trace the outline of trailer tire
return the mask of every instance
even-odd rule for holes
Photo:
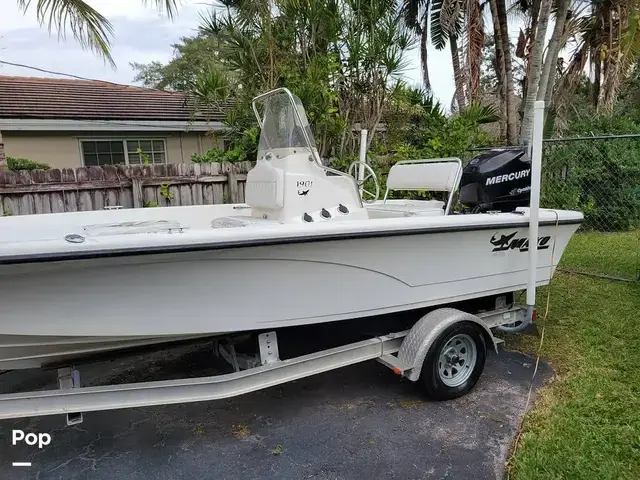
[[[482,373],[486,359],[487,351],[484,333],[479,326],[471,322],[460,322],[452,325],[443,331],[436,339],[429,349],[422,366],[419,381],[429,397],[435,400],[451,400],[464,395],[474,387]]]

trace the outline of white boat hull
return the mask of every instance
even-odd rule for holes
[[[365,225],[384,220],[368,220],[323,236],[314,232],[266,240],[245,241],[240,248],[228,244],[209,244],[195,249],[151,254],[144,250],[61,261],[42,259],[8,262],[0,267],[0,369],[37,367],[82,354],[180,339],[252,330],[271,329],[371,316],[439,305],[523,289],[527,282],[526,216],[512,214],[472,215],[420,219],[420,228],[366,231]],[[555,224],[542,216],[537,274],[537,285],[547,284],[570,238],[581,220],[570,216]],[[412,219],[385,220],[395,222]]]

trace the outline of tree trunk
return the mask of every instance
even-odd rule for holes
[[[572,0],[558,0],[554,30],[550,40],[544,65],[537,99],[544,99],[545,103],[545,131],[551,134],[555,126],[556,110],[553,104],[553,94],[556,78],[557,62],[559,53],[564,43],[563,38],[569,6]]]
[[[497,87],[497,93],[500,104],[500,141],[505,140],[507,135],[507,123],[508,115],[506,97],[506,80],[505,65],[502,39],[495,0],[490,0],[490,4],[493,26],[495,52],[495,63],[494,67],[498,84]]]
[[[429,19],[425,16],[424,22],[421,28],[420,49],[421,65],[423,84],[424,89],[428,92],[430,92],[431,88],[428,69],[427,59],[428,27],[428,23]]]
[[[455,97],[458,108],[458,110],[462,110],[466,105],[464,87],[464,76],[462,71],[456,37],[451,35],[449,39],[455,83]]]
[[[551,96],[555,82],[557,61],[558,55],[561,48],[561,41],[564,31],[564,27],[570,2],[570,0],[557,0],[556,5],[557,6],[555,24],[553,32],[548,45],[540,80],[536,100],[545,100],[546,107],[551,100]]]
[[[541,0],[532,0],[529,14],[531,19],[531,23],[530,27],[527,31],[527,39],[525,47],[525,54],[523,58],[525,64],[522,88],[522,96],[523,100],[520,104],[518,113],[520,118],[524,117],[525,104],[524,99],[527,98],[527,94],[529,86],[529,82],[531,66],[531,60],[534,53],[536,36],[540,14]],[[526,45],[529,45],[529,51],[526,50]]]
[[[480,94],[480,74],[483,55],[483,49],[485,41],[484,24],[484,20],[478,0],[472,0],[468,2],[466,16],[467,14],[467,36],[466,40],[467,46],[467,55],[466,70],[468,78],[468,93],[467,97],[470,102],[478,102]]]
[[[533,125],[534,108],[537,95],[538,86],[542,71],[542,61],[544,49],[546,32],[551,8],[551,0],[542,0],[540,6],[540,14],[535,39],[530,57],[530,64],[529,75],[527,81],[527,89],[520,135],[520,144],[529,144]]]
[[[502,45],[503,58],[505,67],[505,76],[506,84],[505,88],[506,106],[507,130],[507,141],[509,145],[515,145],[517,141],[517,118],[515,95],[510,46],[507,21],[507,14],[505,0],[490,0],[492,7],[492,14],[494,6],[498,20]]]

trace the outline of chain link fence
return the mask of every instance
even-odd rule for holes
[[[541,207],[582,211],[585,216],[585,221],[569,245],[562,258],[561,268],[569,271],[632,281],[640,281],[640,135],[618,135],[544,140],[541,195]],[[478,154],[478,150],[471,150],[472,155]]]

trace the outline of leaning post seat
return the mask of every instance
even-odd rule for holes
[[[444,158],[438,159],[407,160],[398,162],[391,167],[387,180],[387,187],[383,201],[367,207],[370,214],[375,217],[404,216],[419,216],[448,215],[451,210],[454,193],[458,188],[462,173],[462,161],[457,158]],[[388,194],[393,190],[440,192],[449,192],[446,203],[438,200],[419,201],[397,200],[388,200]]]

